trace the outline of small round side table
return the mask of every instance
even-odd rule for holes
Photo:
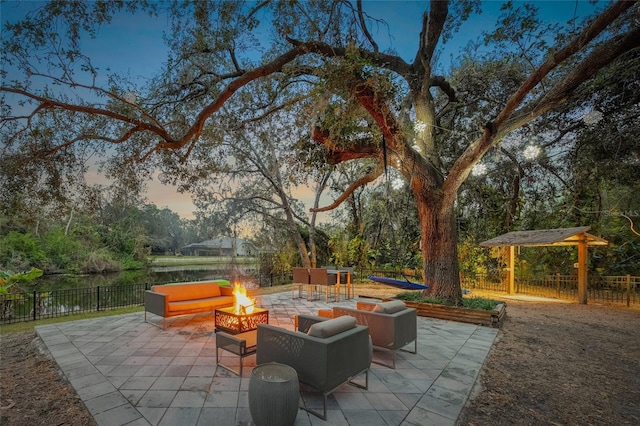
[[[265,363],[255,367],[251,373],[248,396],[250,412],[254,423],[258,426],[289,426],[294,424],[298,412],[299,402],[299,385],[296,371],[292,367],[277,363]]]

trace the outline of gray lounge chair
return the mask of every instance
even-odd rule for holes
[[[347,322],[344,318],[330,319],[300,315],[297,322],[300,327],[309,328],[308,335],[301,331],[293,331],[266,324],[259,324],[257,331],[257,364],[275,362],[289,365],[296,370],[300,382],[322,393],[324,402],[322,414],[304,406],[300,407],[326,421],[327,396],[344,384],[348,383],[363,389],[368,389],[368,372],[372,358],[372,347],[367,327],[356,325],[354,321]],[[362,373],[366,374],[364,386],[351,380]]]
[[[406,352],[417,353],[417,313],[415,308],[407,308],[402,301],[393,301],[376,304],[358,302],[357,309],[342,307],[333,307],[333,317],[350,316],[355,318],[358,325],[368,326],[374,348],[378,350],[390,351],[392,355],[392,361],[390,365],[379,361],[374,362],[395,369],[395,353],[412,342],[414,343],[414,350]]]

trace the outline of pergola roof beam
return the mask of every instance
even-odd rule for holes
[[[596,245],[601,246],[608,245],[608,241],[599,237],[586,233],[590,229],[589,225],[580,227],[551,229],[524,231],[513,231],[480,243],[480,246],[488,247],[499,246],[563,246],[578,245],[579,242],[586,240],[587,245]]]

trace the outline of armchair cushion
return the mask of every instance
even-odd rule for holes
[[[399,300],[394,300],[392,301],[384,302],[376,305],[372,312],[392,314],[406,309],[406,304]]]
[[[356,319],[349,316],[340,317],[320,322],[312,325],[309,329],[307,334],[314,337],[323,338],[330,337],[356,327]]]

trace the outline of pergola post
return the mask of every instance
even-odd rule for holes
[[[582,234],[578,242],[578,302],[581,304],[587,304],[587,275],[588,271],[587,264],[587,249],[588,247],[586,239]]]
[[[508,274],[508,283],[507,294],[515,294],[515,246],[511,245],[513,246],[509,246]]]

